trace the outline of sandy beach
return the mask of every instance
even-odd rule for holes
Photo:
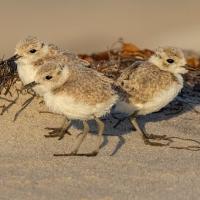
[[[113,136],[104,136],[103,146],[98,156],[90,158],[86,157],[53,157],[53,153],[61,153],[70,152],[75,141],[77,135],[81,130],[81,124],[77,122],[73,122],[73,127],[71,128],[72,136],[66,135],[64,139],[59,141],[55,138],[46,138],[43,136],[49,132],[44,127],[59,127],[62,117],[49,114],[41,114],[37,111],[47,110],[44,105],[39,104],[39,100],[35,100],[21,115],[16,122],[12,122],[14,113],[20,108],[20,104],[29,96],[24,96],[19,103],[12,108],[9,113],[4,114],[1,118],[0,150],[1,154],[0,159],[1,164],[0,167],[0,197],[2,200],[11,199],[29,199],[33,200],[38,199],[80,199],[84,200],[88,199],[100,199],[104,200],[119,199],[198,199],[200,194],[199,186],[200,180],[199,175],[199,165],[200,161],[198,147],[197,151],[181,150],[169,148],[175,146],[183,147],[192,146],[200,146],[194,142],[177,139],[168,147],[155,147],[144,145],[139,133],[131,131],[131,126],[128,122],[124,122],[115,130],[111,128],[114,119],[108,120],[105,134],[113,134]],[[141,119],[149,133],[160,134],[165,134],[172,137],[188,138],[199,140],[199,131],[200,127],[198,115],[192,111],[188,111],[178,116],[167,116],[163,113],[157,113]],[[82,152],[89,152],[95,147],[96,135],[91,133],[86,139],[81,149]],[[93,132],[95,133],[95,128],[91,122]],[[196,109],[200,109],[199,105]]]
[[[38,113],[47,109],[45,105],[39,103],[41,99],[35,99],[32,103],[20,116],[17,121],[13,122],[14,114],[20,109],[22,104],[29,96],[25,95],[6,113],[0,117],[0,200],[122,200],[198,200],[200,195],[200,145],[192,140],[200,141],[200,115],[189,109],[177,115],[167,115],[163,112],[149,115],[140,119],[149,133],[174,137],[174,142],[165,147],[154,147],[145,145],[138,132],[132,130],[131,126],[127,120],[114,130],[112,127],[115,120],[111,118],[107,119],[104,139],[100,153],[97,157],[54,157],[53,153],[61,153],[70,152],[76,139],[77,134],[81,132],[81,123],[75,121],[71,129],[72,136],[67,135],[60,141],[56,138],[45,138],[44,135],[48,133],[47,127],[59,127],[63,117],[55,115]],[[0,55],[12,56],[16,42],[28,35],[36,35],[40,38],[55,44],[65,49],[69,49],[79,53],[89,53],[104,50],[120,37],[136,44],[142,48],[152,48],[166,44],[178,46],[188,49],[200,50],[199,40],[200,30],[199,20],[200,14],[200,3],[196,0],[176,2],[169,0],[168,2],[155,0],[152,4],[144,0],[140,1],[98,1],[66,1],[62,0],[54,1],[27,1],[23,0],[18,3],[9,0],[0,2],[1,33],[0,42]],[[82,152],[90,152],[95,147],[96,137],[96,128],[91,121],[92,133],[86,139],[81,149]],[[195,108],[200,111],[200,103],[194,103]],[[171,147],[187,147],[191,149],[176,149]],[[1,106],[5,101],[0,101]],[[105,136],[110,134],[114,136]]]

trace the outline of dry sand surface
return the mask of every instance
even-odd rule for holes
[[[150,199],[154,200],[161,199],[190,199],[195,200],[199,199],[200,193],[199,184],[200,186],[200,160],[199,151],[178,150],[167,147],[159,147],[145,146],[138,132],[133,132],[129,123],[125,122],[114,131],[111,127],[111,121],[107,120],[107,126],[105,134],[113,134],[113,136],[104,136],[103,148],[97,157],[53,157],[53,153],[60,153],[69,152],[76,139],[76,135],[80,132],[81,124],[75,121],[71,130],[72,136],[66,136],[63,140],[59,141],[55,138],[45,138],[43,134],[48,134],[44,127],[59,127],[62,117],[49,114],[39,114],[37,111],[46,110],[46,106],[38,104],[39,100],[35,100],[21,115],[15,123],[11,120],[14,114],[20,107],[23,101],[29,97],[25,96],[10,111],[1,117],[0,152],[0,200],[24,200],[28,199],[35,200],[41,199],[56,200],[88,200],[95,199],[99,200],[146,199]],[[162,113],[156,113],[142,119],[150,133],[167,135],[200,140],[200,126],[199,121],[200,117],[192,111],[187,111],[178,116],[166,116]],[[82,152],[90,152],[95,146],[96,136],[94,134],[88,136],[81,149]],[[179,139],[170,145],[179,147],[197,145],[196,143],[185,141]],[[95,133],[95,128],[91,122],[93,132]],[[200,109],[198,105],[196,108]]]
[[[48,133],[45,127],[58,127],[62,121],[61,117],[48,114],[39,114],[37,110],[46,110],[45,106],[38,104],[39,100],[35,100],[22,114],[16,122],[12,121],[14,114],[27,97],[23,97],[9,112],[0,117],[1,122],[0,129],[0,200],[136,200],[196,200],[200,199],[200,151],[191,151],[174,149],[167,147],[158,147],[146,146],[137,132],[133,132],[127,121],[115,130],[111,129],[111,125],[108,120],[105,134],[114,134],[104,138],[104,146],[98,156],[93,158],[81,157],[53,157],[53,153],[69,152],[81,128],[80,123],[75,122],[71,130],[73,136],[66,136],[63,140],[59,141],[55,138],[48,139],[43,136]],[[152,48],[162,45],[173,45],[191,49],[200,50],[199,40],[200,32],[199,18],[200,2],[196,0],[190,0],[176,1],[172,0],[164,1],[130,0],[119,1],[117,0],[101,1],[87,0],[83,1],[63,0],[28,0],[15,1],[9,0],[1,0],[0,5],[1,34],[0,41],[0,57],[4,55],[8,56],[12,55],[16,42],[28,35],[36,35],[40,38],[54,43],[63,48],[72,50],[79,53],[96,52],[104,50],[121,36],[127,41],[132,42],[143,48]],[[150,133],[167,135],[200,140],[200,116],[192,111],[188,111],[176,116],[165,117],[163,113],[153,114],[142,119]],[[90,152],[95,146],[96,136],[94,134],[88,136],[80,151]],[[176,145],[180,146],[197,145],[196,143],[178,140],[170,146]],[[200,111],[200,106],[195,107]]]

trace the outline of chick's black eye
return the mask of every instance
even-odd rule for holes
[[[167,59],[167,62],[171,64],[175,62],[174,61],[173,59]]]
[[[38,50],[35,49],[32,49],[28,52],[33,53],[34,53]]]
[[[53,77],[49,75],[48,74],[45,78],[48,80],[52,79]]]

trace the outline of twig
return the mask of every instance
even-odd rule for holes
[[[19,97],[19,94],[13,101],[9,101],[12,102],[7,106],[4,105],[4,106],[0,114],[1,115],[3,115],[7,110],[8,112],[9,108],[13,107],[11,106],[15,104]]]
[[[16,121],[21,112],[30,104],[31,104],[31,103],[35,97],[37,95],[34,95],[28,99],[22,104],[22,108],[15,114],[13,121]]]

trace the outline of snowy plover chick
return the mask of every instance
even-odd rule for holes
[[[60,61],[67,62],[72,65],[80,64],[84,65],[84,64],[88,65],[87,61],[83,61],[82,59],[78,58],[78,56],[68,51],[62,51],[56,47],[57,46],[51,44],[47,44],[39,40],[35,37],[29,36],[24,40],[20,41],[16,46],[15,51],[15,55],[8,60],[16,61],[19,76],[23,84],[27,84],[35,80],[35,76],[40,66],[46,62],[53,61],[53,62]],[[40,95],[40,91],[35,89],[35,92]]]
[[[41,65],[47,62],[51,61],[55,62],[62,61],[67,63],[70,65],[89,65],[89,63],[88,62],[81,59],[75,54],[71,52],[67,51],[63,51],[54,45],[45,43],[39,40],[35,37],[29,36],[24,40],[20,41],[16,46],[15,51],[15,55],[9,59],[7,60],[14,61],[17,65],[17,70],[20,78],[23,84],[27,84],[35,80],[35,76]],[[36,94],[40,96],[41,96],[39,88],[34,88],[34,90],[29,92],[33,96],[27,100],[23,105],[23,106],[16,114],[14,120],[16,120],[16,119],[22,110],[26,108],[32,101],[36,95]],[[63,134],[59,134],[55,128],[55,130],[51,129],[54,131],[51,131],[49,137],[55,137],[59,136],[59,139],[61,139],[65,136]]]
[[[35,81],[24,87],[31,86],[39,87],[42,94],[45,102],[48,107],[52,112],[64,115],[69,120],[75,119],[82,120],[84,128],[83,133],[78,140],[77,144],[74,150],[69,154],[55,154],[56,156],[63,155],[69,156],[78,155],[94,156],[98,154],[104,129],[104,124],[99,118],[105,115],[110,112],[111,107],[118,101],[118,97],[117,93],[113,88],[113,82],[109,79],[103,75],[98,72],[88,68],[78,65],[71,66],[66,63],[58,62],[52,62],[42,65],[36,75]],[[79,148],[87,134],[89,130],[87,120],[94,119],[98,126],[98,144],[96,150],[89,154],[77,154]]]
[[[143,134],[143,138],[146,144],[157,145],[161,145],[160,143],[150,142],[149,139],[165,139],[167,136],[162,136],[150,135],[140,128],[136,120],[136,115],[144,115],[152,113],[158,111],[164,107],[176,97],[183,87],[183,79],[182,74],[184,74],[188,71],[183,67],[187,64],[183,54],[183,53],[180,49],[172,47],[159,47],[155,52],[155,54],[150,57],[148,61],[138,62],[133,66],[131,66],[125,69],[117,81],[120,86],[130,95],[128,102],[121,102],[116,106],[115,110],[126,113],[130,116],[130,120],[135,128]]]

